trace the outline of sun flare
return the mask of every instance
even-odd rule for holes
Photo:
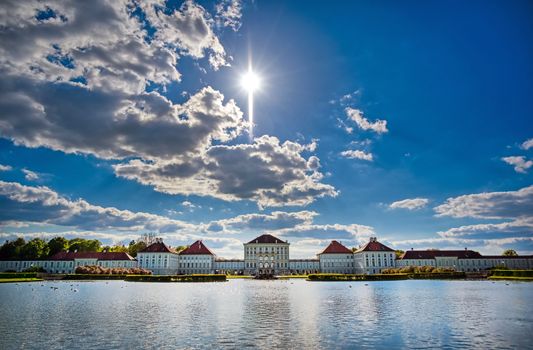
[[[253,92],[259,89],[260,87],[260,79],[258,75],[252,71],[249,71],[241,77],[241,85],[245,90],[249,92]]]

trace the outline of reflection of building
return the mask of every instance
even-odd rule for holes
[[[214,273],[215,254],[210,251],[200,239],[179,253],[179,274],[205,274]]]
[[[460,271],[471,272],[484,270],[499,266],[511,269],[533,269],[533,256],[482,256],[479,252],[468,250],[464,250],[410,250],[405,252],[397,261],[397,267],[416,266],[426,266],[450,268]]]
[[[354,274],[354,255],[352,251],[340,243],[334,240],[320,253],[318,254],[319,258],[320,266],[320,271],[324,273],[333,273]]]
[[[356,273],[371,274],[380,273],[384,269],[395,267],[396,256],[394,250],[377,241],[376,237],[371,237],[369,242],[357,249],[354,253],[355,264],[356,266],[355,271]]]
[[[245,272],[251,274],[258,275],[267,274],[286,274],[289,269],[289,243],[281,240],[269,234],[264,234],[244,244],[244,254]]]

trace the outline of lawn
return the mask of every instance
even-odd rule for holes
[[[0,283],[10,283],[27,282],[34,282],[43,281],[42,279],[36,278],[2,278],[4,279],[0,279]]]

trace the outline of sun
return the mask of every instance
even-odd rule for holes
[[[261,84],[260,78],[257,74],[252,71],[249,71],[241,77],[241,85],[247,92],[252,93],[260,88],[260,82]]]

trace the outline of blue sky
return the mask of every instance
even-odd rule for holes
[[[145,232],[155,232],[173,246],[201,239],[223,257],[241,257],[242,242],[266,231],[291,241],[291,257],[312,257],[333,238],[354,247],[374,236],[395,248],[470,248],[493,255],[511,247],[522,254],[533,254],[533,117],[533,74],[533,6],[527,1],[424,2],[420,1],[300,2],[255,1],[179,2],[101,1],[88,3],[35,1],[3,3],[5,17],[0,16],[1,55],[0,110],[0,239],[50,237],[58,234],[98,238],[108,243],[127,242]],[[249,133],[247,92],[239,84],[250,59],[262,85],[254,95],[253,140]]]

